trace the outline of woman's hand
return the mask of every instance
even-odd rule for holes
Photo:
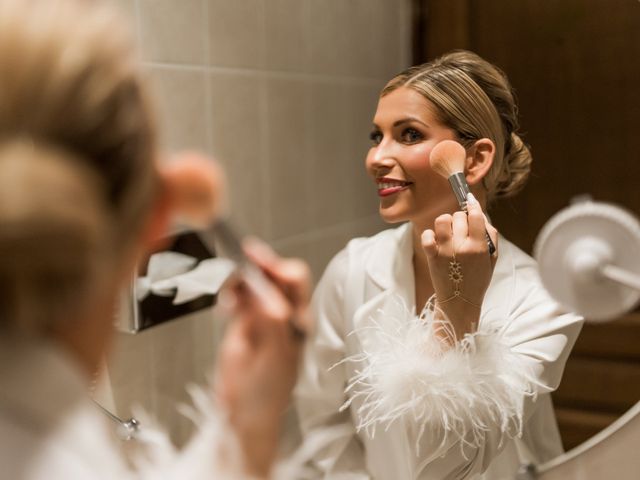
[[[282,414],[289,404],[291,392],[296,382],[299,361],[303,345],[300,331],[310,329],[308,305],[310,296],[310,275],[307,265],[299,260],[281,259],[265,244],[253,241],[246,245],[246,253],[262,270],[268,281],[264,282],[258,293],[251,283],[240,280],[231,287],[235,314],[234,320],[230,325],[221,347],[217,370],[217,394],[230,413],[230,421],[239,437],[247,463],[248,473],[261,477],[267,477],[276,454]],[[296,328],[292,327],[291,322],[295,322]]]
[[[446,340],[452,343],[462,338],[465,334],[475,331],[480,317],[480,308],[491,279],[498,255],[497,230],[487,222],[480,205],[470,193],[468,201],[468,214],[461,211],[451,214],[440,215],[435,221],[434,230],[425,230],[422,235],[422,245],[427,257],[430,275],[435,292],[437,309],[452,325],[455,339],[447,335]],[[485,232],[488,232],[496,247],[496,253],[489,255]]]

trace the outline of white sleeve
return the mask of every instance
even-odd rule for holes
[[[509,310],[497,310],[484,314],[477,332],[464,336],[453,348],[446,345],[434,332],[444,324],[435,320],[433,315],[424,322],[411,313],[399,299],[389,298],[370,328],[369,335],[376,335],[376,349],[367,352],[357,373],[349,382],[351,397],[360,397],[362,403],[358,411],[359,423],[356,428],[368,430],[369,436],[395,422],[408,422],[415,430],[416,453],[420,456],[419,468],[420,478],[440,478],[444,473],[457,475],[483,472],[502,449],[505,439],[519,435],[525,422],[537,407],[535,400],[538,394],[552,391],[558,386],[567,357],[581,327],[582,318],[561,312],[543,289],[532,282],[518,295],[516,304]],[[496,318],[507,313],[508,318]]]
[[[252,476],[248,475],[245,470],[245,463],[239,441],[234,431],[228,422],[226,412],[215,405],[210,392],[200,387],[191,387],[190,392],[194,404],[193,408],[182,408],[182,413],[192,419],[197,427],[195,434],[184,448],[180,450],[175,447],[164,430],[153,426],[153,420],[147,419],[142,422],[143,427],[137,440],[144,446],[133,459],[136,471],[136,478],[140,480],[201,480],[210,478],[229,480],[253,480]],[[142,413],[137,417],[144,418]]]
[[[314,338],[309,341],[306,350],[300,378],[294,394],[302,432],[305,438],[305,442],[321,436],[323,431],[341,426],[342,435],[333,438],[331,442],[315,454],[311,461],[312,478],[321,478],[363,480],[371,478],[366,472],[362,445],[356,434],[349,410],[339,411],[346,399],[345,390],[348,380],[344,364],[339,364],[346,356],[345,344],[344,293],[344,285],[348,263],[347,251],[343,250],[331,261],[317,287],[313,299],[313,311],[317,323]]]
[[[488,348],[496,348],[497,354],[487,356],[486,372],[479,372],[476,382],[482,384],[484,375],[491,375],[495,382],[495,393],[506,401],[502,416],[496,410],[501,402],[493,401],[479,407],[485,417],[483,421],[488,427],[480,443],[468,443],[463,449],[457,449],[461,471],[466,475],[484,472],[505,446],[505,437],[519,436],[522,432],[522,427],[538,407],[536,402],[538,394],[554,391],[559,386],[567,359],[584,322],[581,317],[561,310],[540,285],[533,285],[519,297],[519,301],[511,308],[508,321],[504,328],[493,331],[483,349],[471,353],[471,361],[476,363],[478,355],[488,355]],[[427,479],[429,470],[435,466],[425,465],[423,473]],[[490,313],[485,323],[491,325]]]

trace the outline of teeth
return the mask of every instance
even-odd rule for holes
[[[379,189],[385,189],[397,187],[402,187],[407,184],[406,183],[392,182],[394,183],[388,182],[382,182],[378,184]]]

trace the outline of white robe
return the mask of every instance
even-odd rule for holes
[[[505,239],[500,237],[498,262],[483,304],[478,332],[465,339],[466,350],[452,352],[446,357],[422,355],[421,340],[415,341],[415,291],[412,260],[412,237],[409,223],[371,237],[352,240],[330,263],[314,294],[314,312],[318,323],[315,337],[307,348],[302,375],[295,391],[302,432],[306,436],[332,425],[344,424],[349,432],[314,457],[315,478],[396,480],[415,479],[431,480],[479,478],[490,480],[512,480],[522,462],[541,462],[561,454],[562,448],[549,393],[558,386],[568,354],[580,330],[582,318],[560,311],[541,286],[534,260]],[[431,391],[401,414],[393,413],[407,391]],[[402,365],[405,350],[411,350],[401,371],[390,373],[385,362]],[[500,398],[478,399],[478,385]],[[469,427],[481,415],[480,428]],[[458,365],[465,365],[468,371],[460,374]],[[403,306],[409,311],[398,321]],[[403,325],[411,317],[412,329]],[[350,408],[340,410],[347,400]],[[407,336],[398,343],[396,336]]]
[[[188,480],[249,478],[243,474],[238,445],[223,419],[215,413],[209,393],[202,391],[197,401],[199,430],[185,449],[179,452],[171,445],[166,435],[143,424],[143,453],[133,465],[125,459],[115,437],[113,423],[88,399],[86,375],[81,373],[73,360],[52,344],[33,340],[25,341],[0,336],[0,480],[87,480],[91,479],[120,480],[145,479]]]

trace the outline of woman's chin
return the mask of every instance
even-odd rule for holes
[[[381,206],[379,210],[380,217],[385,223],[394,224],[404,222],[408,220],[406,213],[402,212],[394,211],[395,209],[384,208]]]

